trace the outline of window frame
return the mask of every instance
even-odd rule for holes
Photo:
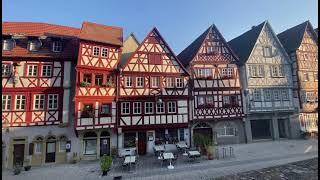
[[[38,71],[39,65],[37,64],[27,64],[27,69],[26,76],[29,77],[37,77],[38,75]],[[31,69],[32,73],[30,76],[30,67],[33,67]],[[35,76],[34,74],[35,71]]]
[[[2,77],[10,77],[10,76],[12,72],[12,65],[9,63],[2,63]],[[5,65],[5,69],[4,67]]]
[[[17,94],[19,95],[15,95],[15,107],[14,105],[15,110],[22,111],[20,110],[25,110],[26,108],[26,95],[22,94]],[[17,102],[19,99],[19,105]],[[23,108],[21,108],[22,106],[23,104]],[[16,107],[19,106],[19,108]],[[18,98],[19,97],[21,98]]]
[[[41,142],[35,142],[34,145],[35,143],[34,148],[34,153],[37,154],[41,154],[42,152],[42,147],[43,143]],[[37,150],[41,149],[40,150],[40,151]]]
[[[124,76],[124,78],[125,84],[124,82],[125,87],[131,87],[129,88],[133,87],[133,80],[132,76]],[[129,82],[129,86],[128,84]]]
[[[136,77],[136,87],[140,88],[144,87],[144,83],[145,85],[144,80],[145,80],[143,76],[140,76]]]
[[[179,78],[175,78],[176,89],[177,88],[183,88],[184,86],[183,78],[177,77]],[[178,82],[179,81],[181,82]],[[178,85],[179,85],[179,86],[178,87]]]
[[[309,81],[309,73],[305,72],[303,74],[303,80],[305,81]]]
[[[62,140],[64,141],[59,141],[59,146],[58,151],[61,152],[66,152],[66,147],[67,141]],[[61,149],[61,144],[62,142],[66,144],[64,144],[64,149]]]
[[[98,46],[93,46],[92,52],[92,56],[97,57],[101,56],[100,55],[100,49],[102,49]],[[96,51],[97,54],[95,54]],[[97,52],[96,50],[97,48]]]
[[[56,40],[52,42],[52,52],[62,52],[63,48],[63,45],[62,41]]]
[[[112,116],[112,104],[110,103],[103,103],[101,104],[99,109],[100,109],[99,113],[100,117],[105,117]],[[103,106],[109,106],[109,113],[105,113],[101,110],[103,110]]]
[[[281,101],[281,99],[280,90],[278,89],[273,89],[273,100],[276,101]],[[278,95],[277,99],[276,96],[276,95]],[[276,94],[276,92],[277,92],[277,93]]]
[[[59,94],[48,94],[47,105],[47,109],[50,110],[57,110],[59,107]],[[54,107],[55,98],[54,97],[58,97],[56,99],[56,107]],[[50,107],[50,101],[52,101],[52,105]],[[49,97],[53,97],[53,98],[54,99],[50,100],[51,98]]]
[[[52,69],[52,64],[43,64],[41,67],[41,71],[42,69],[41,73],[41,77],[52,77],[53,71],[52,73],[53,67]],[[44,73],[44,67],[51,67],[49,68],[50,70],[50,74],[48,75],[47,76],[48,71],[47,73],[48,69],[45,70],[47,70],[46,73]],[[43,74],[47,74],[45,75]]]
[[[257,102],[261,102],[262,100],[261,89],[259,89],[255,88],[254,90],[253,88],[253,101]],[[258,95],[260,96],[255,96]]]
[[[11,107],[12,100],[12,96],[8,94],[2,94],[2,111],[11,111],[12,105]],[[6,108],[3,108],[4,107]]]
[[[33,97],[33,110],[44,110],[45,108],[45,94],[34,94]],[[37,106],[37,102],[38,100],[38,104]],[[38,106],[38,108],[35,107]],[[42,105],[41,103],[42,101]]]
[[[281,89],[280,92],[282,101],[283,100],[288,101],[290,99],[289,96],[289,90],[287,89]]]
[[[163,102],[159,103],[156,103],[156,113],[159,114],[164,114],[165,112],[165,103]],[[157,106],[160,105],[161,103],[162,107]],[[159,111],[159,109],[162,109],[162,111]]]
[[[122,115],[126,115],[130,114],[130,102],[121,102],[121,113]]]
[[[177,108],[176,101],[168,101],[167,104],[167,108],[168,114],[171,113],[169,114],[177,113]],[[172,111],[172,107],[174,110],[175,111]],[[175,106],[170,106],[173,104]]]
[[[83,109],[82,107],[81,116],[79,117],[84,118],[94,118],[95,116],[95,108],[93,103],[86,103],[84,104],[83,105]],[[87,106],[91,106],[92,109],[91,110],[92,111],[88,111],[89,110],[91,109],[87,109],[86,109]],[[92,113],[90,114],[89,112],[90,112]],[[86,112],[87,114],[84,113]]]
[[[108,48],[102,47],[101,50],[101,57],[103,57],[107,58],[108,56],[108,51],[109,53]],[[106,50],[106,52],[103,51]]]
[[[265,58],[269,58],[273,57],[272,54],[273,54],[272,51],[273,50],[272,46],[266,46],[264,47],[263,48],[263,55]],[[266,53],[266,49],[268,49],[268,52],[269,54]]]
[[[99,74],[95,74],[94,85],[100,87],[103,85],[103,74],[97,73]],[[102,78],[97,78],[97,77],[101,77]],[[98,84],[96,83],[99,82]],[[99,80],[100,79],[102,80]]]
[[[133,114],[141,114],[142,113],[141,108],[142,110],[141,106],[141,102],[133,102]],[[136,112],[136,111],[138,108],[139,112]]]
[[[145,114],[153,114],[154,112],[154,102],[146,102],[144,103],[145,107],[144,105],[144,110]],[[149,108],[147,104],[151,105]],[[147,112],[147,110],[152,110],[149,112]]]
[[[166,77],[166,88],[174,88],[174,77]]]
[[[88,83],[91,85],[92,83],[92,73],[84,73],[82,79],[83,82]],[[87,79],[91,81],[89,83],[87,80]],[[88,74],[89,79],[86,77]]]
[[[273,100],[273,98],[272,89],[264,89],[263,91],[264,97],[264,101],[269,102]],[[267,98],[267,93],[269,96],[269,98]]]
[[[150,87],[153,88],[160,88],[161,87],[160,76],[151,76],[150,78],[151,80]],[[155,86],[154,84],[156,81],[157,85]]]

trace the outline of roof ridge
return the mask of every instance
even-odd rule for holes
[[[84,21],[83,20],[82,25],[86,23],[89,24],[95,25],[103,27],[108,27],[116,29],[123,30],[123,28],[118,26],[112,26],[98,23],[86,21]]]

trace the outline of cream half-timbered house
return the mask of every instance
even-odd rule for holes
[[[120,66],[118,103],[118,119],[119,149],[124,148],[137,147],[138,154],[152,153],[154,145],[164,143],[169,149],[175,147],[174,142],[183,141],[189,142],[189,138],[188,123],[189,119],[188,114],[188,80],[189,76],[187,72],[179,62],[170,48],[161,36],[157,29],[153,28],[152,30],[140,44],[136,40],[132,34],[124,43],[124,51],[127,58],[123,58]]]
[[[201,134],[207,136],[218,144],[225,144],[245,142],[244,125],[242,119],[243,115],[241,89],[238,66],[239,61],[237,57],[233,52],[218,30],[215,25],[212,25],[193,42],[178,55],[178,57],[188,70],[191,75],[192,86],[190,89],[192,93],[192,101],[190,101],[190,106],[193,111],[190,111],[191,123],[191,131],[192,137]]]
[[[242,64],[240,68],[240,74],[244,95],[244,103],[246,116],[245,120],[247,140],[249,142],[253,140],[264,139],[272,139],[287,138],[291,136],[290,127],[297,119],[297,108],[293,96],[293,87],[291,61],[271,27],[269,23],[266,21],[257,26],[253,26],[252,29],[229,42],[232,48],[239,57]]]
[[[79,47],[78,59],[76,67],[76,89],[74,101],[75,105],[75,119],[74,126],[76,133],[80,140],[80,159],[96,159],[105,154],[110,155],[112,149],[117,149],[116,138],[116,83],[116,68],[120,60],[122,41],[122,30],[121,28],[102,25],[88,22],[83,22],[79,37],[80,40]]]
[[[292,62],[293,72],[293,81],[294,89],[293,96],[299,100],[296,104],[299,104],[299,125],[295,132],[295,136],[299,138],[300,132],[318,133],[318,40],[317,35],[314,30],[310,22],[307,21],[303,23],[293,27],[277,35],[290,57]]]
[[[77,142],[75,135],[70,125],[72,119],[71,102],[73,94],[72,85],[72,64],[75,62],[77,53],[77,36],[80,29],[43,23],[5,22],[2,25],[3,28],[2,35],[2,138],[4,157],[3,167],[11,169],[14,165],[23,163],[27,158],[33,167],[47,163],[57,163],[68,162],[66,143],[75,145]]]

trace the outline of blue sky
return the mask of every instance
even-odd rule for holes
[[[44,22],[69,26],[80,28],[83,21],[87,21],[104,24],[123,27],[125,38],[131,31],[135,34],[140,42],[154,25],[156,26],[171,48],[178,54],[213,23],[214,23],[227,41],[228,41],[248,30],[253,26],[262,22],[268,20],[276,33],[280,33],[284,30],[308,20],[311,22],[314,28],[318,27],[318,0],[215,0],[122,0],[27,0],[2,0],[2,8],[3,21],[13,21]]]

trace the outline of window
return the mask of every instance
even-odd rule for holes
[[[314,72],[314,81],[318,81],[318,73],[316,72]]]
[[[66,141],[59,141],[59,152],[66,152]]]
[[[288,89],[283,89],[282,88],[281,93],[282,100],[289,100],[289,94]]]
[[[306,101],[309,102],[314,102],[315,100],[315,93],[313,92],[306,92]]]
[[[213,47],[211,46],[207,46],[206,51],[207,49],[206,53],[209,54],[213,54],[214,52]]]
[[[12,50],[15,45],[15,41],[12,39],[6,39],[1,42],[3,42],[2,45],[3,45],[2,48],[3,50],[8,51]]]
[[[141,114],[141,102],[133,102],[133,114]]]
[[[144,77],[136,77],[136,87],[144,87]]]
[[[58,94],[49,94],[48,97],[48,109],[51,109],[49,110],[54,109],[58,109]]]
[[[176,78],[176,87],[178,88],[182,88],[183,86],[183,79],[181,78]]]
[[[309,78],[308,73],[303,73],[303,77],[304,81],[309,81]]]
[[[205,78],[212,77],[212,69],[204,68],[198,68],[196,71],[196,73],[197,77],[201,78]]]
[[[151,87],[154,88],[158,88],[160,85],[160,77],[151,77]]]
[[[107,57],[108,53],[108,49],[106,48],[102,48],[101,56],[103,57]]]
[[[10,76],[11,72],[11,65],[9,64],[2,64],[2,77],[6,77]]]
[[[231,104],[230,101],[230,96],[223,96],[223,105],[225,106],[229,106]]]
[[[7,111],[11,110],[11,96],[9,95],[2,95],[2,109],[3,111]]]
[[[158,129],[155,129],[155,145],[158,145],[166,143],[165,129],[160,128],[156,128]]]
[[[264,57],[272,57],[272,47],[264,47],[263,49],[263,53]]]
[[[150,54],[148,55],[149,61],[150,64],[161,65],[162,63],[161,54]]]
[[[125,87],[132,87],[132,77],[130,76],[126,76],[125,79]]]
[[[42,68],[42,77],[50,77],[52,72],[52,65],[43,65]]]
[[[94,113],[93,104],[84,104],[83,110],[81,116],[83,118],[92,118],[94,117]]]
[[[145,114],[152,114],[153,112],[153,102],[145,102]]]
[[[97,86],[101,86],[103,81],[103,75],[101,74],[96,74],[95,77],[95,85]]]
[[[83,81],[87,83],[91,84],[91,74],[84,74],[83,77]]]
[[[254,89],[253,92],[253,97],[254,101],[261,101],[261,93],[260,89]]]
[[[34,151],[36,154],[40,154],[42,151],[42,143],[41,142],[37,142],[36,144],[35,142]]]
[[[25,110],[26,97],[23,95],[16,95],[15,100],[16,107],[14,108],[17,110]]]
[[[264,65],[249,65],[249,71],[250,77],[264,77]]]
[[[102,104],[101,106],[101,110],[100,115],[104,116],[105,115],[111,115],[111,104]]]
[[[174,81],[172,77],[167,77],[166,80],[166,87],[169,88],[173,88],[174,86]]]
[[[168,113],[176,113],[176,102],[168,102]]]
[[[123,134],[124,139],[123,141],[124,143],[124,148],[136,147],[136,133],[134,132],[127,132]]]
[[[232,77],[233,75],[233,68],[222,68],[222,77]]]
[[[28,76],[37,76],[38,66],[36,65],[30,65],[26,66],[28,67],[28,73],[27,71]]]
[[[165,139],[168,143],[169,144],[174,144],[178,142],[178,129],[168,129],[168,134],[165,134]]]
[[[93,47],[93,56],[99,56],[100,52],[100,47]]]
[[[284,71],[283,66],[279,65],[272,65],[271,68],[271,73],[272,77],[283,77],[284,75]]]
[[[128,102],[122,102],[121,105],[121,114],[129,114],[130,112],[130,103]]]
[[[213,101],[213,96],[206,96],[206,105],[212,106],[214,104]]]
[[[84,139],[84,154],[87,155],[92,155],[96,154],[97,150],[96,151],[97,146],[96,148],[97,144],[97,140],[95,139]]]
[[[204,106],[205,104],[205,97],[203,96],[198,96],[197,98],[197,102],[198,106]]]
[[[40,40],[32,40],[28,42],[28,50],[31,51],[38,51],[39,47],[40,49],[41,43],[40,45]]]
[[[308,54],[306,53],[302,56],[304,56],[304,60],[308,60]]]
[[[274,91],[273,89],[273,98],[275,101],[279,101],[280,99],[280,94],[279,90],[275,89]]]
[[[184,129],[179,129],[179,141],[184,141],[185,140],[184,137]]]
[[[44,108],[44,97],[46,97],[42,94],[40,95],[34,95],[34,105],[33,109],[36,110],[43,110]]]
[[[234,136],[236,135],[235,131],[236,133],[236,128],[233,127],[229,124],[224,125],[222,128],[218,128],[216,129],[217,131],[217,135],[218,137],[229,136]]]
[[[60,41],[54,41],[52,45],[52,51],[55,52],[61,52],[62,50],[62,42]]]
[[[264,92],[264,100],[267,101],[271,101],[272,99],[272,91],[269,89],[265,89],[263,90]]]
[[[156,111],[158,113],[164,113],[164,102],[160,102],[162,103],[156,103],[157,106]]]

